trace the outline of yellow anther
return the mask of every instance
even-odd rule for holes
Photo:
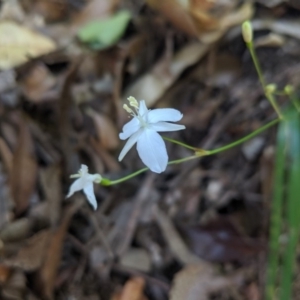
[[[137,109],[139,108],[139,106],[138,101],[133,97],[131,96],[127,98],[130,104],[130,106],[131,106]]]
[[[129,114],[132,114],[133,113],[132,109],[129,108],[127,104],[124,104],[123,107]]]

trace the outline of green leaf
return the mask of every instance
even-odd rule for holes
[[[131,18],[130,12],[126,10],[122,10],[117,13],[113,16],[107,19],[99,21],[93,21],[87,24],[82,28],[81,28],[77,34],[80,41],[87,44],[91,47],[95,49],[101,49],[109,47],[115,44],[122,36],[125,31],[128,24]]]

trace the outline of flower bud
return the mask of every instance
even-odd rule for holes
[[[277,85],[275,84],[269,84],[267,85],[265,90],[266,94],[273,94],[277,89]]]
[[[253,38],[253,33],[252,26],[250,21],[245,21],[242,25],[242,32],[243,38],[245,42],[246,44],[247,42],[247,44],[252,42]]]
[[[294,90],[294,87],[291,85],[286,85],[284,89],[284,92],[288,95],[289,95],[293,94]]]

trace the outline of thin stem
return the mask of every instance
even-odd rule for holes
[[[246,43],[247,46],[249,51],[254,64],[256,70],[260,81],[262,86],[265,91],[266,88],[266,84],[264,78],[262,74],[261,68],[254,49],[253,44],[251,41],[250,43]]]
[[[280,122],[280,119],[276,119],[272,121],[263,126],[246,136],[234,142],[216,149],[212,150],[206,150],[207,154],[201,155],[199,156],[213,155],[227,150],[241,144],[259,134],[269,128]]]
[[[118,184],[134,177],[150,169],[147,167],[145,167],[133,173],[119,179],[111,181],[107,179],[104,179],[103,182],[101,182],[102,185],[109,186]],[[171,161],[168,162],[168,165],[179,164],[183,162],[191,160],[200,157],[196,155],[192,155],[194,156],[191,156],[175,160]]]
[[[292,95],[289,97],[296,109],[300,114],[300,105],[298,101],[294,95]]]
[[[249,42],[251,43],[246,43],[246,44],[248,48],[254,64],[256,70],[261,84],[264,90],[265,95],[274,109],[278,115],[279,119],[283,119],[283,117],[281,112],[272,93],[268,93],[267,90],[267,86],[264,78],[262,72],[257,56],[255,50],[253,46],[253,42]]]
[[[186,144],[176,140],[163,136],[162,137],[163,139],[167,141],[171,142],[175,144],[177,144],[184,147],[189,149],[195,151],[197,148]]]
[[[168,165],[179,164],[183,162],[198,158],[202,156],[206,156],[216,154],[234,147],[248,140],[269,128],[276,124],[281,120],[279,119],[275,119],[248,135],[234,142],[222,147],[212,150],[206,150],[200,149],[194,153],[196,153],[197,154],[191,156],[171,161],[168,162]],[[130,179],[150,169],[146,167],[119,179],[115,180],[112,181],[106,178],[103,178],[101,182],[102,185],[107,186],[115,185]],[[191,149],[196,150],[194,149],[199,149],[194,147],[186,145],[187,146]]]
[[[265,93],[266,96],[269,101],[273,107],[277,114],[280,119],[283,119],[283,116],[278,105],[277,104],[273,94],[271,93]]]

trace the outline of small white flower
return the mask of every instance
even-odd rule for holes
[[[94,210],[96,210],[97,206],[97,202],[95,197],[93,185],[93,182],[97,183],[101,183],[102,178],[100,174],[89,174],[88,172],[88,168],[87,166],[82,164],[80,169],[78,172],[78,174],[74,174],[69,177],[72,178],[78,178],[78,179],[74,181],[70,188],[68,195],[65,197],[67,198],[71,196],[76,192],[82,190],[86,196],[91,205],[93,206]]]
[[[136,142],[137,144],[137,150],[140,157],[144,164],[153,172],[160,173],[165,170],[168,162],[168,157],[165,144],[161,136],[156,132],[162,132],[175,131],[185,129],[185,126],[176,124],[168,123],[169,122],[178,122],[183,116],[181,112],[175,109],[167,108],[148,110],[144,100],[138,101],[133,97],[128,97],[129,103],[132,108],[129,108],[125,103],[123,107],[127,112],[133,116],[133,119],[123,126],[123,132],[119,134],[120,139],[124,140],[128,139],[119,156],[119,160],[120,162]]]

